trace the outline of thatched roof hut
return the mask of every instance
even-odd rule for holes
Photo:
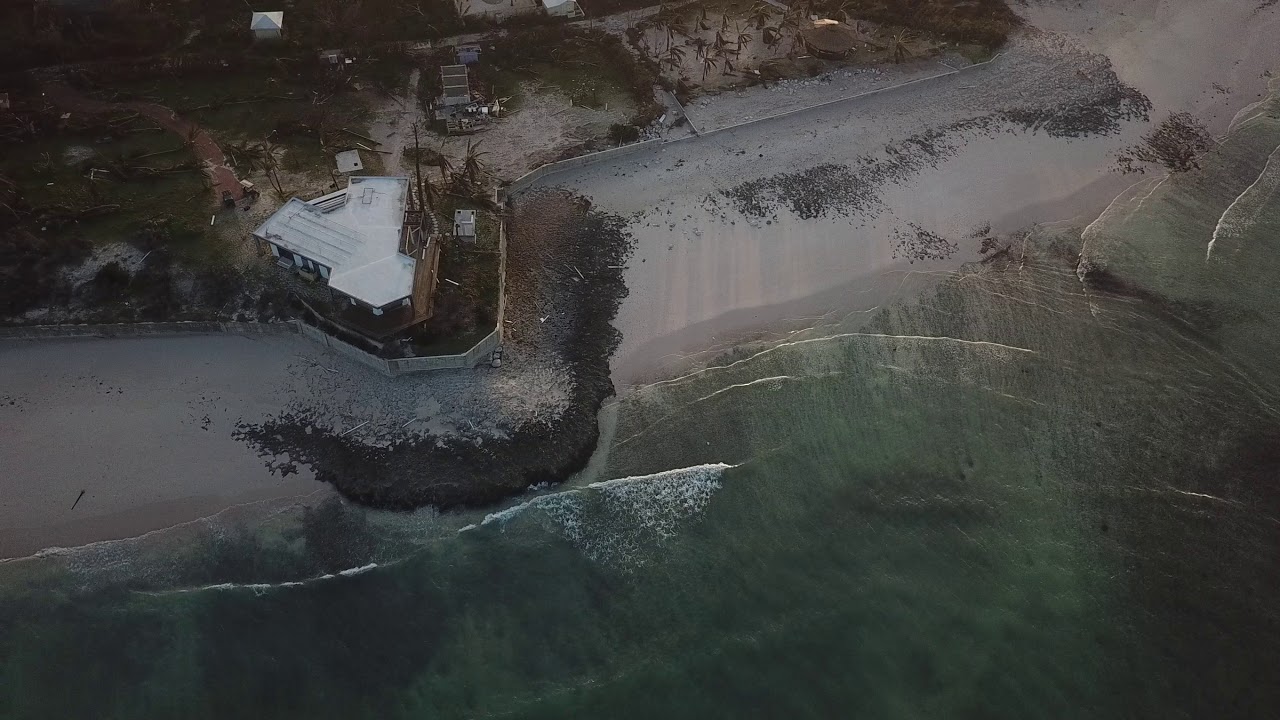
[[[814,22],[812,27],[800,31],[800,37],[809,51],[815,55],[822,57],[844,58],[860,44],[868,39],[854,27],[834,20],[821,19]]]

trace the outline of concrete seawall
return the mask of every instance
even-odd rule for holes
[[[217,334],[264,335],[283,335],[296,334],[325,346],[335,352],[390,377],[447,369],[463,369],[473,367],[487,358],[500,343],[501,335],[496,328],[466,352],[459,354],[390,359],[379,358],[300,320],[264,323],[203,321],[75,325],[71,324],[0,328],[0,340],[31,341],[62,339],[105,339]]]

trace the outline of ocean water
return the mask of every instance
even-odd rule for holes
[[[1280,716],[1280,346],[1280,225],[1277,103],[1269,101],[1242,115],[1230,136],[1197,173],[1136,184],[1089,228],[1048,226],[1014,239],[1004,254],[872,313],[830,318],[781,342],[741,347],[695,372],[638,389],[617,403],[600,482],[538,490],[503,510],[467,515],[369,513],[337,504],[251,529],[211,525],[179,538],[108,544],[0,566],[0,718],[455,718],[666,717],[1069,718],[1266,718]]]

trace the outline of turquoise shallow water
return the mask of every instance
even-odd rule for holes
[[[255,534],[227,529],[163,551],[126,548],[69,556],[4,566],[0,615],[0,718],[282,717],[333,718],[542,717],[1265,718],[1280,715],[1280,569],[1280,393],[1275,356],[1280,239],[1266,160],[1280,143],[1280,128],[1267,105],[1193,175],[1136,188],[1088,230],[1041,227],[997,259],[859,321],[833,321],[772,347],[746,348],[695,374],[638,390],[621,402],[604,475],[621,480],[544,494],[484,519],[422,516],[407,522],[336,506]],[[1089,273],[1076,274],[1082,244]]]

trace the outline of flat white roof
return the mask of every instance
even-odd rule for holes
[[[349,151],[340,152],[335,155],[336,166],[339,173],[345,174],[358,171],[363,169],[362,162],[358,150],[347,150]]]
[[[253,12],[251,19],[251,30],[277,30],[282,29],[283,19],[283,11],[272,11],[270,12]]]
[[[348,188],[305,202],[293,197],[254,232],[256,237],[330,267],[329,285],[335,290],[374,307],[380,307],[412,295],[415,260],[398,252],[410,185],[408,178],[388,177],[352,177]]]

